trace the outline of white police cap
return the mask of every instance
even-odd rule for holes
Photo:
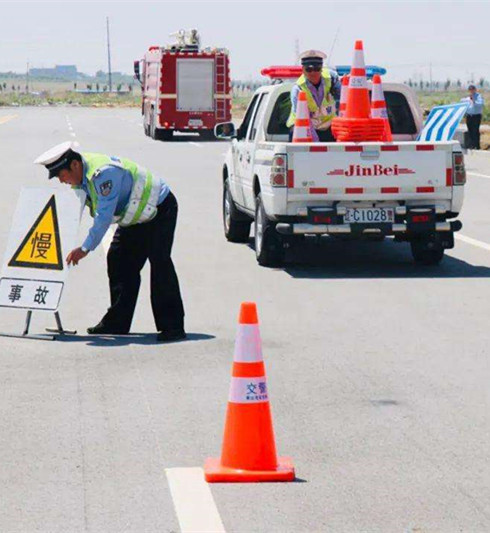
[[[323,63],[323,60],[327,58],[327,56],[324,52],[317,50],[306,50],[299,55],[299,59],[300,59],[302,64],[315,63]]]
[[[33,163],[43,165],[49,170],[49,179],[57,176],[58,171],[64,167],[69,163],[71,154],[78,145],[71,141],[67,141],[57,145],[40,155]]]

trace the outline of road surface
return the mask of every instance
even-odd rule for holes
[[[174,253],[185,304],[188,341],[169,345],[156,344],[149,299],[149,281],[146,267],[131,337],[100,337],[85,336],[85,328],[97,323],[109,305],[104,246],[99,247],[71,271],[60,311],[66,327],[77,329],[80,335],[53,342],[1,338],[0,527],[1,532],[173,532],[180,531],[277,532],[484,532],[490,530],[489,400],[490,224],[490,155],[478,154],[467,156],[468,180],[460,238],[439,267],[414,267],[407,243],[327,243],[321,250],[306,246],[281,269],[258,268],[252,246],[225,242],[221,225],[221,167],[227,144],[190,138],[169,144],[145,138],[138,109],[52,108],[0,109],[0,157],[2,162],[0,250],[4,251],[20,187],[48,185],[46,170],[31,163],[41,152],[69,138],[79,142],[83,150],[125,156],[139,162],[167,180],[181,204]],[[201,468],[206,457],[220,454],[238,310],[241,301],[255,301],[258,305],[278,451],[293,458],[298,480],[287,484],[203,484]],[[24,312],[0,309],[2,331],[22,331]],[[32,328],[36,333],[53,324],[53,315],[37,313]],[[80,244],[92,221],[85,213],[80,232]]]

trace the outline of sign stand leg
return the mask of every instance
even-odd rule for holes
[[[60,335],[65,335],[67,334],[74,335],[78,332],[75,330],[65,330],[62,325],[60,316],[58,311],[57,310],[54,314],[57,326],[56,328],[46,328],[47,333],[48,332],[53,333]]]
[[[55,335],[37,334],[29,334],[30,327],[32,318],[32,310],[28,310],[27,312],[25,324],[24,329],[22,334],[15,334],[0,332],[0,336],[4,337],[17,338],[23,338],[39,340],[54,340],[56,339]]]

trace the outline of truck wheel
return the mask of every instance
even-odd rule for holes
[[[255,236],[255,250],[257,262],[262,266],[280,266],[284,259],[284,247],[281,237],[277,232],[274,223],[268,219],[263,206],[261,195],[259,192],[256,199],[255,220],[254,224]]]
[[[237,209],[231,195],[228,178],[224,181],[223,196],[223,223],[225,236],[227,240],[231,242],[244,243],[248,242],[250,232],[251,220],[245,220],[246,215],[242,215]]]
[[[416,263],[424,265],[436,265],[440,263],[444,255],[444,249],[439,242],[438,239],[433,240],[423,239],[411,241],[411,249],[413,258]]]

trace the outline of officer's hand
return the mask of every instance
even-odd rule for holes
[[[73,264],[73,265],[77,265],[79,261],[88,255],[88,252],[85,252],[79,247],[70,252],[67,257],[66,260],[68,264],[68,265]]]

